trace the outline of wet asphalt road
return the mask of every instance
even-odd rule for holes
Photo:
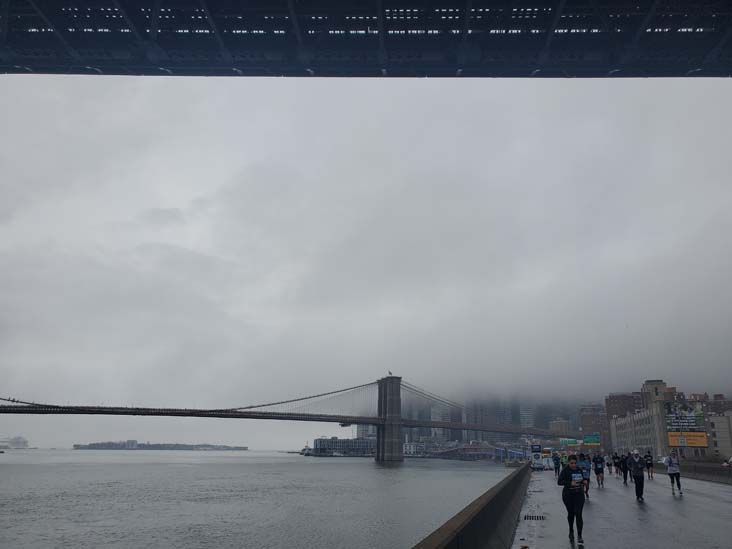
[[[590,496],[584,507],[584,547],[663,549],[681,548],[732,549],[732,486],[704,481],[682,478],[683,496],[672,495],[668,475],[658,473],[654,480],[645,479],[644,502],[637,502],[633,484],[623,485],[622,479],[606,476],[604,489],[598,489],[593,479]],[[533,472],[514,540],[513,549],[545,549],[580,547],[569,542],[565,508],[561,500],[561,487],[556,485],[553,471]],[[525,515],[544,515],[546,520],[524,520]]]

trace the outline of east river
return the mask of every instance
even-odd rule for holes
[[[125,547],[228,548],[405,548],[414,544],[512,471],[504,467],[480,462],[415,459],[395,467],[380,466],[368,458],[317,458],[270,452],[257,452],[12,450],[0,455],[0,547],[25,548],[65,547],[74,548]]]

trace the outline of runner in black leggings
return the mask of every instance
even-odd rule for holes
[[[569,536],[570,540],[574,541],[574,526],[575,520],[577,527],[577,539],[578,543],[583,543],[582,533],[583,531],[583,522],[582,513],[585,499],[584,494],[584,481],[582,471],[577,465],[577,455],[570,455],[568,462],[568,466],[563,469],[560,474],[558,480],[558,485],[563,486],[562,499],[567,510],[567,518],[569,526]]]

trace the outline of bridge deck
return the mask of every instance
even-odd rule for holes
[[[704,547],[710,549],[721,549],[730,547],[729,526],[732,522],[732,486],[710,482],[682,478],[683,497],[672,495],[667,474],[657,474],[654,480],[646,479],[644,493],[645,503],[636,503],[633,484],[624,487],[622,479],[606,476],[605,489],[597,489],[593,479],[590,496],[584,507],[584,535],[585,547],[667,548],[674,547]],[[566,512],[561,500],[561,487],[556,485],[553,471],[533,473],[513,545],[514,549],[549,547],[554,548],[571,547],[567,535]],[[544,515],[547,519],[537,521],[523,520],[525,515]]]
[[[371,417],[344,415],[266,412],[249,410],[215,409],[161,408],[87,406],[61,406],[39,405],[35,406],[15,405],[0,405],[0,414],[64,415],[116,415],[139,416],[182,417],[218,418],[241,419],[259,419],[293,421],[325,422],[351,424],[361,424],[370,425],[383,423],[383,419]]]
[[[204,0],[155,1],[151,0],[77,0],[68,3],[51,0],[0,0],[0,72],[16,73],[287,76],[580,77],[729,76],[732,72],[732,9],[729,2],[636,0],[448,0],[415,2],[408,0],[262,0],[256,1]]]
[[[258,419],[292,421],[326,422],[347,424],[379,425],[385,423],[382,418],[376,417],[314,413],[286,413],[254,410],[166,408],[138,407],[74,406],[37,405],[0,405],[0,414],[65,415],[116,415],[139,416],[196,417],[242,419]],[[542,436],[548,436],[549,432],[539,429],[527,429],[509,425],[493,425],[405,419],[400,422],[404,428],[440,428],[445,429]]]

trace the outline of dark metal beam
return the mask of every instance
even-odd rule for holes
[[[233,61],[233,57],[224,42],[222,36],[209,8],[206,0],[199,0],[200,4],[203,9],[210,27],[214,35],[222,55],[225,61],[230,63]]]
[[[6,44],[9,30],[9,21],[10,13],[9,9],[10,5],[10,0],[2,0],[0,7],[0,44]]]
[[[513,13],[514,10],[518,4],[518,0],[509,0],[506,5],[505,10],[502,15],[502,19],[501,24],[507,34],[510,26]]]
[[[627,46],[625,54],[623,57],[623,63],[626,63],[630,61],[635,57],[639,40],[654,17],[661,0],[654,0],[648,11],[634,33],[633,37]]]
[[[680,18],[672,27],[672,32],[676,32],[682,25],[694,27],[699,19],[704,15],[704,5],[702,4],[697,5],[692,13],[690,13],[688,17]],[[694,8],[694,6],[690,6],[690,8]]]
[[[130,30],[133,36],[138,43],[142,43],[145,39],[140,33],[136,27],[134,23],[125,10],[121,4],[120,0],[112,0],[115,7],[118,12],[123,18],[127,26]]]
[[[613,29],[608,19],[602,11],[600,10],[598,0],[591,0],[590,3],[593,10],[594,15],[599,19],[603,26],[604,30],[609,34]]]
[[[550,8],[541,15],[540,33],[505,34],[505,29],[537,27],[516,8],[531,5],[527,0],[497,0],[479,3],[475,0],[452,2],[460,11],[451,28],[458,29],[453,37],[408,35],[392,38],[392,21],[384,8],[415,5],[414,0],[373,0],[362,4],[332,0],[318,1],[319,13],[329,16],[322,29],[334,28],[342,16],[369,13],[369,37],[344,40],[322,37],[325,47],[334,54],[314,60],[320,39],[311,39],[309,33],[310,0],[294,0],[258,3],[258,8],[249,5],[245,12],[280,18],[290,12],[292,21],[284,21],[288,39],[237,35],[236,46],[253,52],[246,60],[235,57],[236,67],[223,61],[218,38],[234,55],[233,34],[229,37],[228,8],[241,5],[244,0],[203,0],[210,11],[205,24],[201,0],[182,2],[155,0],[70,0],[70,4],[80,7],[74,26],[73,13],[60,12],[59,0],[0,0],[0,15],[10,13],[0,25],[0,73],[40,72],[50,74],[89,73],[90,59],[78,62],[63,48],[68,44],[84,56],[80,44],[99,50],[114,51],[116,55],[94,57],[94,71],[109,74],[157,74],[171,70],[180,75],[272,75],[305,76],[310,68],[321,76],[372,76],[379,73],[407,77],[421,76],[452,77],[457,73],[463,77],[528,77],[535,71],[546,77],[601,77],[617,75],[628,77],[725,77],[732,74],[732,36],[729,0],[677,0],[622,2],[607,0],[568,0],[559,15],[560,0],[543,3]],[[116,10],[115,29],[124,30],[103,35],[92,31],[79,36],[75,29],[93,26],[87,8],[100,5]],[[175,16],[183,25],[192,5],[201,18],[190,20],[190,30],[203,24],[204,34],[167,34],[172,28],[165,16]],[[207,51],[207,55],[180,56],[172,66],[167,52],[160,46]],[[492,30],[491,36],[477,34],[477,5],[492,5],[482,22]],[[559,32],[571,20],[584,26],[586,36],[565,36]],[[569,41],[577,57],[558,59],[552,54]],[[644,30],[658,27],[669,30],[643,36]],[[675,32],[679,29],[703,27],[699,33]],[[29,33],[33,26],[48,29],[45,33]],[[49,40],[57,55],[47,54]],[[400,55],[398,59],[390,51],[398,45]],[[47,17],[43,20],[33,8],[38,7]],[[15,54],[24,49],[22,58]]]
[[[35,0],[26,0],[27,2],[43,21],[46,26],[51,29],[54,34],[64,47],[69,55],[75,60],[81,62],[83,57],[74,49],[62,34],[38,5]]]
[[[717,60],[722,50],[732,38],[732,15],[728,20],[726,30],[720,39],[717,43],[709,52],[705,57],[704,62],[705,65],[713,63]]]
[[[470,28],[470,24],[472,8],[472,0],[466,0],[465,6],[465,10],[463,24],[463,42],[467,41],[468,36]]]
[[[378,53],[380,61],[382,65],[382,71],[386,70],[383,66],[387,63],[388,59],[388,53],[387,55],[385,36],[386,33],[384,15],[383,0],[377,0],[377,23],[378,31],[379,51]]]
[[[292,28],[296,38],[297,44],[297,56],[300,64],[304,66],[306,72],[311,76],[315,74],[312,68],[308,66],[309,64],[309,57],[306,53],[304,47],[304,40],[297,13],[295,2],[297,0],[287,0],[289,17],[291,22]]]
[[[288,9],[289,15],[291,22],[293,31],[295,35],[299,49],[303,47],[303,39],[301,30],[295,7],[295,0],[288,0]]]
[[[544,47],[539,56],[539,64],[541,65],[545,63],[549,53],[556,28],[559,22],[567,0],[558,0],[549,28],[547,30],[547,34]]]
[[[159,17],[162,0],[154,0],[152,11],[150,18],[150,22],[149,33],[148,37],[149,41],[153,43],[157,43],[157,39],[159,27]]]
[[[630,48],[633,49],[636,47],[641,37],[646,30],[651,21],[655,15],[659,4],[660,4],[661,0],[655,0],[651,6],[645,16],[643,20],[637,29],[630,44]]]

